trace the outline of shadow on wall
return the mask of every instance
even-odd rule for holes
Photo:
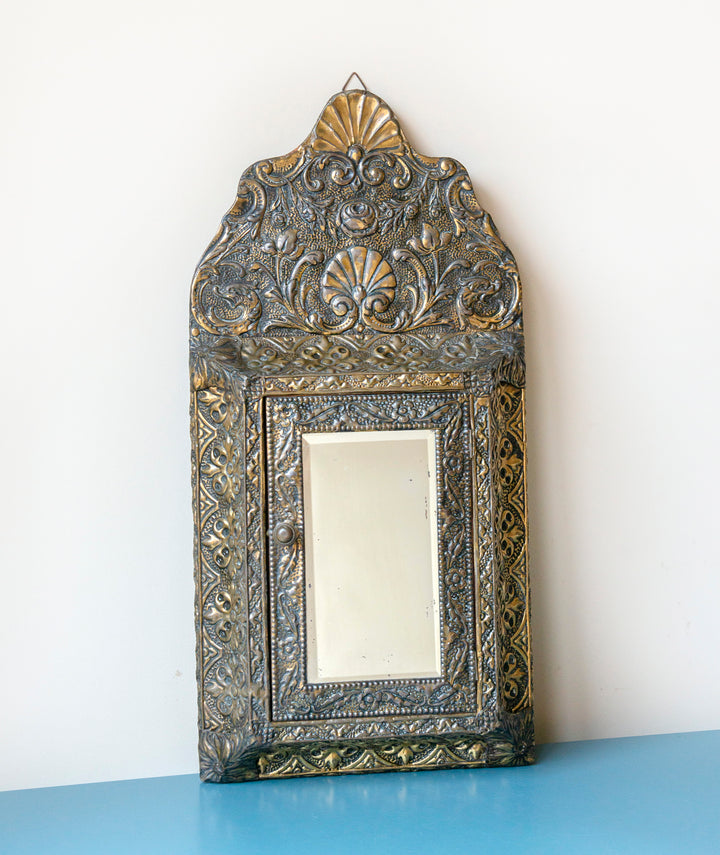
[[[571,701],[573,726],[581,728],[589,718],[586,658],[580,614],[573,606],[576,601],[576,575],[580,551],[577,547],[573,479],[570,463],[562,451],[568,445],[570,426],[566,417],[573,407],[568,388],[563,383],[563,366],[557,344],[563,319],[561,307],[550,304],[552,270],[543,270],[523,248],[520,235],[509,234],[496,219],[495,224],[517,258],[523,289],[527,374],[526,411],[528,486],[529,554],[531,593],[533,673],[537,739],[539,743],[557,741],[569,717],[563,705]],[[508,206],[474,183],[480,203],[493,215]],[[563,695],[563,687],[573,686],[572,700]]]

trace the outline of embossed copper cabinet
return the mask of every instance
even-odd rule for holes
[[[525,510],[524,367],[520,284],[514,259],[475,197],[465,169],[455,159],[422,157],[410,147],[390,107],[366,90],[335,94],[305,141],[290,154],[257,163],[244,172],[235,202],[197,268],[191,298],[192,436],[201,776],[216,782],[333,773],[525,764],[532,761],[533,744]],[[354,479],[324,485],[331,520],[334,490],[349,512],[339,544],[360,552],[397,534],[400,552],[386,566],[351,554],[326,558],[326,580],[349,565],[364,606],[365,637],[383,652],[383,633],[414,608],[429,616],[427,663],[401,662],[386,674],[342,664],[323,678],[314,634],[316,617],[331,634],[353,624],[352,595],[338,609],[315,603],[308,563],[313,563],[307,517],[309,460],[321,460],[326,442],[333,459],[343,461],[345,439],[363,454],[418,452],[421,489],[405,502],[393,499],[388,466],[376,464],[377,495],[389,502],[380,525],[353,524]],[[401,529],[414,501],[432,571],[414,565]],[[365,508],[374,489],[364,467]],[[405,580],[393,589],[395,567]]]

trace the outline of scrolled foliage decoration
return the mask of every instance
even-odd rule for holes
[[[466,169],[450,158],[427,158],[412,150],[390,108],[372,93],[355,90],[331,98],[309,137],[289,155],[256,163],[242,176],[236,201],[198,267],[192,292],[192,311],[199,328],[211,334],[237,336],[286,330],[336,335],[366,328],[410,331],[432,326],[451,330],[519,328],[521,293],[515,262],[488,215],[476,201]],[[386,291],[374,293],[358,281],[342,297],[338,291],[326,296],[338,245],[353,255],[363,250],[384,272]],[[371,239],[372,247],[356,242]]]

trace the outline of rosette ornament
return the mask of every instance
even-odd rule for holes
[[[373,234],[377,228],[377,210],[374,204],[360,199],[355,199],[345,203],[340,207],[338,215],[338,223],[343,231],[347,234],[354,237],[364,237]]]

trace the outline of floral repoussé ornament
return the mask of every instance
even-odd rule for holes
[[[287,156],[263,161],[250,168],[240,181],[237,200],[199,266],[193,290],[193,312],[200,328],[215,334],[265,333],[280,329],[335,334],[353,330],[410,331],[428,327],[495,329],[512,328],[520,319],[520,285],[515,262],[486,213],[477,205],[467,173],[456,160],[424,158],[411,150],[389,108],[368,92],[351,92],[338,95],[325,110],[309,139]],[[340,263],[338,248],[351,257],[369,246],[363,241],[373,235],[372,250],[379,256],[367,270],[355,269],[353,286],[343,299],[327,298],[323,287]],[[381,299],[366,301],[379,265],[394,285]]]

